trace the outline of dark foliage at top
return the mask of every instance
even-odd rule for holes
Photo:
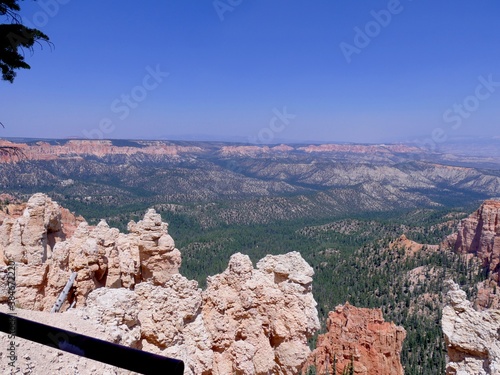
[[[0,67],[3,80],[13,83],[16,76],[16,70],[21,69],[31,69],[30,65],[25,61],[24,48],[33,51],[33,47],[36,43],[40,44],[41,41],[49,43],[49,37],[37,29],[30,28],[22,24],[19,14],[20,6],[18,0],[0,0],[0,15],[6,19],[6,23],[0,24]]]

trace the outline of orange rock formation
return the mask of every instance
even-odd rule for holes
[[[477,308],[491,307],[500,308],[500,297],[497,289],[500,284],[500,200],[488,200],[483,203],[479,209],[468,217],[462,220],[458,227],[458,232],[447,239],[448,243],[452,245],[457,253],[473,256],[477,256],[481,262],[483,267],[488,270],[489,276],[488,280],[478,285],[478,297],[474,303]]]
[[[404,371],[400,361],[400,357],[403,341],[406,336],[406,332],[403,327],[397,326],[393,323],[385,322],[380,309],[357,308],[348,303],[337,306],[335,310],[330,312],[327,322],[328,333],[319,336],[317,346],[309,357],[303,372],[307,371],[309,367],[315,366],[317,374],[334,374],[334,361],[336,365],[336,373],[341,374],[346,366],[353,362],[354,374],[403,375]]]

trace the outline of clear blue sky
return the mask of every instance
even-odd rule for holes
[[[64,137],[147,138],[187,136],[258,141],[305,140],[363,142],[385,142],[433,137],[441,143],[445,138],[465,135],[500,136],[500,2],[496,0],[403,0],[399,1],[297,0],[147,0],[143,1],[49,0],[35,2],[27,0],[22,2],[24,18],[49,35],[54,47],[36,47],[33,56],[28,50],[25,57],[33,69],[19,71],[14,85],[0,80],[0,119],[7,129],[0,129],[1,137]]]

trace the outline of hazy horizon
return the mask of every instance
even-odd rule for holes
[[[271,146],[282,144],[294,145],[313,144],[348,144],[371,145],[395,144],[410,145],[414,145],[429,149],[428,145],[419,142],[417,137],[417,141],[409,140],[400,140],[372,142],[359,142],[347,141],[304,139],[306,140],[286,139],[277,138],[270,142],[252,142],[248,139],[241,137],[221,137],[213,135],[189,135],[167,136],[155,137],[117,138],[113,137],[101,138],[92,138],[72,136],[66,137],[33,137],[29,136],[25,137],[20,136],[0,137],[0,138],[14,142],[30,141],[73,140],[85,140],[136,141],[162,141],[181,142],[234,143],[244,145]],[[462,136],[460,137],[450,137],[445,143],[439,144],[432,151],[437,151],[444,146],[464,143],[480,145],[486,143],[500,143],[500,137],[494,137]]]
[[[50,37],[54,47],[43,45],[25,56],[32,69],[19,71],[15,83],[0,83],[0,119],[6,128],[0,130],[0,137],[149,139],[162,138],[204,138],[265,144],[282,142],[381,143],[413,142],[438,146],[451,139],[462,136],[500,137],[500,49],[500,26],[497,21],[500,4],[491,0],[479,3],[467,1],[393,0],[366,3],[319,1],[309,4],[280,0],[273,2],[217,1],[191,3],[179,1],[157,4],[124,2],[70,1],[48,0],[43,2],[22,2],[23,20],[29,26],[38,27]]]

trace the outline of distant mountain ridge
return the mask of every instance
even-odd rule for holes
[[[71,152],[81,153],[94,147],[104,148],[114,146],[111,152],[115,153],[130,152],[127,148],[139,148],[158,147],[168,153],[170,148],[188,148],[183,151],[189,151],[191,147],[197,147],[204,153],[214,152],[227,147],[244,150],[249,148],[257,152],[268,152],[285,147],[294,152],[323,152],[336,153],[345,152],[366,153],[391,152],[419,160],[438,160],[446,162],[479,163],[492,163],[500,166],[500,139],[480,138],[467,138],[451,139],[437,145],[432,149],[414,142],[376,143],[324,142],[313,141],[295,142],[253,143],[242,141],[218,141],[214,140],[200,141],[191,138],[183,140],[168,140],[162,139],[156,140],[130,139],[82,139],[76,138],[54,139],[28,138],[8,138],[0,141],[0,145],[20,144],[22,148],[28,147],[33,154],[39,152],[43,154],[48,146],[59,148],[58,153]]]
[[[267,223],[276,220],[341,216],[358,212],[379,212],[422,207],[453,206],[473,203],[500,195],[500,165],[487,168],[479,159],[429,153],[417,147],[399,144],[363,145],[359,144],[289,145],[255,145],[215,142],[120,140],[27,140],[23,143],[0,141],[2,145],[19,147],[23,157],[13,158],[4,155],[0,161],[0,190],[24,198],[38,191],[47,192],[53,198],[91,220],[105,218],[126,222],[120,215],[125,205],[128,211],[141,211],[150,206],[169,211],[174,210],[194,219],[205,227],[227,224]]]
[[[213,153],[242,155],[278,152],[334,153],[382,153],[423,154],[422,150],[416,147],[399,144],[341,144],[301,145],[297,144],[289,145],[280,144],[272,145],[263,145],[223,142],[191,141],[136,140],[118,140],[56,139],[38,140],[21,139],[15,142],[0,139],[0,146],[16,146],[22,149],[29,160],[47,160],[47,155],[53,158],[66,155],[91,155],[102,156],[106,154],[125,154],[140,153],[163,155]]]

